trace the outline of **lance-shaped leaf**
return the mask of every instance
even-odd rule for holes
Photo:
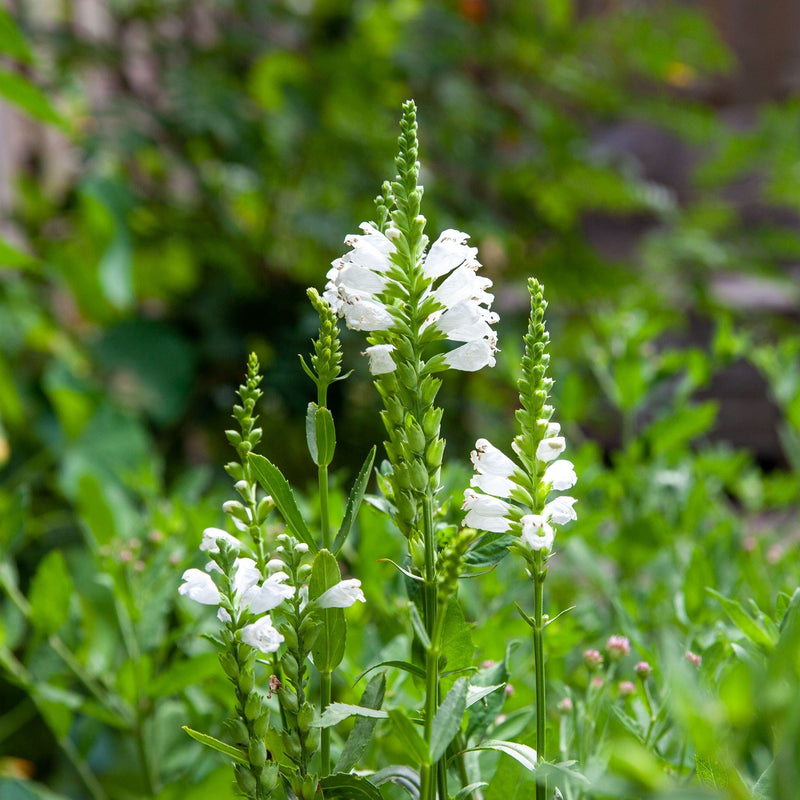
[[[311,723],[312,727],[326,728],[335,726],[344,720],[354,716],[359,717],[377,719],[385,719],[389,717],[386,711],[348,704],[335,702],[330,704],[325,710],[317,721]]]
[[[400,742],[415,762],[422,765],[429,765],[433,763],[424,740],[411,720],[399,709],[393,709],[388,712]]]
[[[366,749],[378,720],[359,715],[346,741],[335,767],[335,772],[349,772],[360,759]],[[386,686],[385,672],[381,672],[369,681],[360,700],[360,707],[379,709],[383,702]]]
[[[328,608],[316,612],[323,623],[312,647],[312,652],[315,665],[320,672],[330,672],[341,663],[344,654],[347,628],[343,608]],[[329,551],[321,550],[315,556],[309,581],[309,599],[314,600],[341,581],[341,575],[337,561]]]
[[[373,466],[376,450],[373,446],[363,464],[354,483],[347,501],[343,520],[332,547],[333,553],[337,555],[344,544],[362,502]]]
[[[336,773],[325,777],[320,780],[320,786],[326,799],[351,800],[383,800],[380,790],[366,778],[346,773]]]
[[[306,439],[310,455],[317,466],[326,467],[332,462],[335,450],[335,429],[334,422],[331,412],[325,407],[321,407],[312,401],[308,406],[306,417]]]
[[[209,735],[192,729],[186,726],[181,727],[188,735],[202,744],[223,754],[242,764],[248,764],[247,756],[243,751],[238,748],[223,742]]]
[[[431,732],[431,759],[436,762],[443,756],[449,744],[459,730],[466,708],[466,701],[468,685],[466,678],[459,678],[444,698],[433,720]]]
[[[256,478],[261,485],[272,498],[286,523],[294,534],[314,552],[318,551],[318,546],[301,515],[291,488],[288,482],[279,469],[266,458],[260,455],[251,453],[248,457]]]

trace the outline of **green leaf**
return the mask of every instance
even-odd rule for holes
[[[321,672],[330,672],[341,663],[345,650],[347,628],[343,608],[328,608],[316,612],[323,624],[312,646],[312,652],[315,666]],[[341,581],[341,575],[337,561],[328,550],[320,550],[315,556],[309,581],[309,599],[313,600]]]
[[[309,451],[313,461],[317,466],[326,467],[332,462],[335,450],[335,426],[331,412],[325,407],[319,407],[316,403],[312,402],[308,404],[306,419],[306,438]]]
[[[455,796],[454,800],[464,800],[480,788],[487,787],[489,784],[483,781],[481,782],[471,783],[458,791]]]
[[[376,452],[376,448],[373,445],[360,470],[349,495],[343,520],[332,547],[333,554],[338,555],[351,529],[353,522],[357,515],[364,496],[372,469]]]
[[[493,566],[500,562],[508,553],[508,545],[514,542],[516,538],[504,533],[490,533],[482,536],[473,547],[469,549],[463,562],[474,569],[485,569]]]
[[[248,764],[247,756],[242,750],[238,748],[223,742],[207,734],[202,733],[192,729],[187,726],[182,726],[182,729],[191,737],[202,744],[223,754],[237,762],[243,764]]]
[[[360,679],[373,670],[383,667],[395,667],[403,670],[417,677],[424,679],[425,675],[425,671],[418,665],[408,662],[400,660],[387,660],[371,666],[358,675],[355,681],[356,684]]]
[[[400,742],[404,747],[415,763],[422,765],[429,765],[433,763],[424,740],[417,730],[413,722],[399,709],[392,709],[388,713],[398,735]]]
[[[28,598],[31,608],[30,620],[33,626],[47,635],[57,632],[66,621],[69,615],[70,603],[74,590],[73,583],[68,571],[62,552],[58,550],[52,550],[41,561],[34,576]]]
[[[64,121],[52,107],[49,101],[42,91],[27,79],[17,74],[0,69],[0,94],[28,115],[40,121],[64,128]]]
[[[466,700],[468,685],[466,678],[459,678],[444,698],[433,720],[431,731],[431,738],[430,751],[432,761],[438,761],[444,754],[448,746],[459,730],[466,710]]]
[[[419,791],[420,785],[418,772],[410,767],[403,765],[391,765],[376,772],[370,776],[372,783],[377,786],[389,783],[402,787],[415,800],[419,799]]]
[[[718,600],[726,613],[740,631],[755,644],[763,647],[770,651],[774,648],[776,641],[764,628],[745,611],[739,602],[725,597],[711,588],[707,588],[707,592]]]
[[[26,39],[20,31],[13,18],[7,10],[0,6],[0,53],[10,56],[23,63],[27,64],[32,63],[33,59],[32,52]]]
[[[362,756],[368,744],[378,720],[367,717],[359,716],[356,721],[346,741],[335,767],[335,772],[347,772],[352,769]],[[360,707],[379,709],[384,699],[386,685],[385,672],[381,672],[373,677],[368,683],[360,699]]]
[[[482,742],[480,744],[468,749],[466,752],[485,750],[494,750],[505,754],[514,759],[530,771],[536,770],[537,762],[537,755],[535,750],[527,745],[500,740],[493,740],[489,739]]]
[[[475,648],[472,640],[470,627],[465,620],[461,606],[454,597],[449,603],[446,610],[441,642],[441,652],[445,659],[444,669],[451,674],[471,667]]]
[[[31,256],[15,248],[2,238],[0,238],[0,267],[7,267],[19,269],[32,268],[37,264],[37,260]]]
[[[219,656],[214,652],[209,653],[201,653],[182,661],[172,662],[170,667],[156,676],[147,686],[147,696],[152,699],[181,692],[189,686],[198,684],[216,677],[219,672]]]
[[[0,796],[5,800],[68,800],[66,795],[55,793],[40,784],[28,780],[0,777]]]
[[[470,707],[492,693],[502,688],[507,684],[504,683],[487,686],[469,686],[466,699],[466,708]]]
[[[306,543],[313,552],[317,552],[319,548],[304,521],[298,507],[290,485],[278,468],[263,456],[251,453],[248,458],[256,478],[265,490],[272,498],[286,523],[295,535],[302,541]]]
[[[319,783],[325,799],[332,798],[341,798],[341,800],[382,800],[382,796],[378,788],[367,779],[348,773],[336,773],[322,778]]]
[[[384,711],[360,706],[335,702],[329,705],[322,714],[320,718],[310,724],[314,727],[326,728],[335,726],[344,720],[354,716],[376,719],[384,719],[388,718],[388,713]]]
[[[430,640],[419,612],[414,602],[409,602],[409,612],[412,626],[423,648],[427,651],[431,646]]]

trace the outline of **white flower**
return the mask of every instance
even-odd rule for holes
[[[549,552],[552,547],[554,539],[554,531],[551,525],[545,519],[542,515],[534,515],[530,514],[522,517],[520,521],[522,526],[521,539],[530,549],[536,551],[543,550]]]
[[[462,345],[446,354],[444,358],[445,363],[451,368],[462,371],[473,372],[488,366],[493,367],[496,362],[494,355],[496,345],[494,339],[480,339]]]
[[[253,623],[246,626],[241,629],[241,638],[243,642],[264,653],[272,653],[277,651],[284,639],[283,635],[273,626],[269,615],[265,615]]]
[[[254,585],[248,588],[242,596],[242,604],[247,607],[252,614],[260,614],[266,611],[270,611],[276,607],[284,600],[294,595],[296,587],[283,583],[290,578],[285,572],[276,572],[265,580],[261,586]]]
[[[498,449],[485,439],[479,439],[476,443],[476,449],[472,451],[470,457],[477,474],[473,476],[470,485],[496,497],[509,497],[515,483],[510,479],[517,469],[516,464]]]
[[[352,606],[356,601],[365,602],[365,597],[361,588],[361,582],[357,579],[348,579],[341,581],[330,588],[318,597],[316,602],[319,608],[323,609],[330,608],[344,608]]]
[[[219,553],[219,548],[217,544],[217,540],[221,539],[228,543],[232,548],[238,551],[242,546],[240,541],[235,537],[220,528],[210,527],[204,530],[202,536],[203,536],[200,548],[201,551],[207,551],[211,553]]]
[[[566,443],[564,437],[558,436],[554,436],[542,439],[537,448],[536,455],[537,460],[544,463],[549,463],[558,457],[566,449]]]
[[[238,597],[242,597],[249,589],[258,583],[262,576],[254,560],[250,558],[237,558],[235,562],[236,568],[236,572],[233,581],[233,588],[234,592]]]
[[[511,510],[510,504],[499,498],[484,494],[480,494],[470,489],[466,489],[464,493],[464,502],[461,509],[467,511],[464,521],[464,525],[486,531],[495,532],[504,532],[509,530],[511,525],[510,521],[506,516]]]
[[[208,573],[193,568],[185,571],[182,576],[183,583],[178,590],[180,594],[185,595],[196,602],[209,605],[218,605],[220,601],[220,595],[216,585]]]
[[[393,318],[383,303],[369,299],[361,299],[355,296],[345,296],[338,312],[340,316],[344,316],[347,327],[354,330],[372,331],[389,329],[393,323]]]
[[[383,374],[395,371],[397,366],[391,354],[395,349],[394,345],[386,344],[380,344],[371,346],[366,348],[365,354],[369,356],[370,361],[369,365],[370,373],[374,375]]]
[[[423,263],[423,270],[426,277],[433,280],[451,272],[459,266],[476,264],[475,257],[477,253],[477,248],[465,246],[465,241],[469,238],[468,234],[451,229],[443,231],[431,247]]]
[[[577,477],[572,462],[565,460],[558,460],[550,464],[545,471],[543,478],[544,483],[550,484],[551,490],[558,491],[563,491],[571,488],[577,483]]]
[[[433,297],[442,305],[447,308],[453,307],[460,302],[468,300],[490,307],[495,296],[485,291],[493,284],[490,279],[477,275],[474,268],[464,265],[455,269],[440,285],[433,293]]]
[[[562,495],[555,498],[546,504],[542,512],[542,516],[556,524],[561,525],[578,518],[573,506],[577,499],[569,496]]]
[[[499,319],[498,315],[480,306],[472,300],[463,300],[448,309],[433,323],[450,341],[463,342],[470,342],[483,339],[488,339],[495,334],[489,325],[496,323]]]

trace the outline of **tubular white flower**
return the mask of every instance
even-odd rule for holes
[[[199,550],[211,553],[219,553],[219,548],[217,544],[217,540],[221,539],[228,543],[231,547],[237,551],[241,549],[241,543],[238,539],[222,529],[214,527],[209,527],[204,530],[202,535],[203,537]]]
[[[543,463],[549,463],[558,457],[566,449],[566,443],[564,437],[558,436],[554,436],[542,439],[537,448],[536,455],[537,460]]]
[[[260,614],[266,611],[270,611],[275,608],[284,600],[295,595],[295,586],[286,585],[285,581],[289,579],[289,575],[284,572],[276,572],[265,580],[261,586],[254,585],[247,589],[242,596],[242,604],[255,614]]]
[[[546,519],[556,524],[561,525],[573,520],[577,520],[577,515],[573,507],[576,501],[573,497],[563,495],[555,498],[546,504],[542,512],[542,516]]]
[[[494,299],[494,295],[485,291],[493,282],[489,279],[478,275],[472,267],[464,265],[457,268],[447,277],[433,293],[433,297],[446,308],[450,308],[463,301],[469,300],[490,307]]]
[[[234,592],[238,597],[242,597],[251,587],[255,586],[262,577],[260,572],[253,559],[249,558],[237,558],[235,562],[236,567],[236,571],[233,582],[233,588]]]
[[[395,371],[397,366],[391,354],[395,349],[394,345],[386,344],[368,346],[363,353],[369,356],[369,369],[371,374],[376,375],[383,374]]]
[[[361,588],[361,582],[357,579],[347,579],[339,582],[319,596],[316,601],[319,608],[323,609],[330,608],[346,608],[351,606],[356,602],[365,602],[366,599]]]
[[[277,651],[284,640],[283,635],[273,626],[269,615],[265,615],[253,623],[245,626],[241,630],[241,638],[243,642],[264,653],[272,653]]]
[[[344,316],[347,327],[354,330],[368,331],[387,330],[392,326],[393,320],[385,305],[377,301],[369,299],[360,299],[354,295],[346,295],[338,312],[340,316]]]
[[[217,586],[208,574],[198,569],[193,568],[185,571],[182,576],[183,584],[178,588],[179,593],[198,603],[210,605],[218,605],[220,601],[220,595]]]
[[[451,368],[462,371],[473,372],[487,366],[494,367],[496,362],[494,355],[496,349],[496,339],[493,334],[492,339],[481,339],[464,344],[444,355],[444,362]]]
[[[521,539],[531,550],[536,551],[542,550],[547,552],[551,551],[554,540],[554,531],[552,527],[545,519],[542,515],[529,514],[522,517],[520,521],[522,526]]]
[[[467,299],[459,302],[446,310],[434,323],[439,330],[451,341],[462,342],[472,342],[477,340],[488,339],[495,334],[490,326],[500,320],[497,314],[479,306],[475,301]]]
[[[543,478],[544,483],[549,484],[554,491],[563,491],[571,488],[577,483],[577,477],[572,462],[565,460],[557,460],[550,464],[545,471]]]
[[[475,260],[478,248],[466,246],[465,241],[469,238],[468,234],[452,229],[444,230],[431,247],[423,263],[423,270],[426,277],[433,280],[451,272],[459,266],[477,264]]]
[[[510,479],[517,469],[515,463],[498,449],[485,439],[479,439],[476,443],[476,449],[472,451],[470,457],[477,474],[473,476],[470,485],[496,497],[508,497],[515,484]]]
[[[484,494],[480,494],[470,489],[466,489],[464,493],[464,502],[461,509],[467,511],[464,521],[464,525],[489,532],[505,532],[509,530],[512,522],[505,516],[512,510],[510,504],[499,498]]]

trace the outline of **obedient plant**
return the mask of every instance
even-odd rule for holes
[[[380,798],[378,784],[399,778],[419,800],[479,795],[486,783],[468,752],[497,749],[534,771],[545,757],[545,707],[543,661],[543,586],[557,526],[574,519],[574,499],[558,494],[576,483],[572,463],[558,458],[566,446],[550,407],[545,306],[540,284],[530,280],[531,314],[519,384],[518,432],[511,445],[517,462],[481,438],[471,456],[476,473],[464,495],[465,518],[460,532],[447,522],[441,477],[445,443],[440,434],[443,411],[435,402],[447,370],[475,371],[494,366],[497,341],[490,280],[480,275],[476,249],[461,231],[446,230],[429,244],[421,204],[415,105],[411,101],[404,106],[395,180],[385,183],[376,202],[376,220],[361,224],[361,234],[346,237],[347,252],[332,263],[322,295],[310,288],[308,296],[321,321],[309,364],[301,358],[303,369],[317,386],[317,401],[309,403],[306,424],[308,448],[318,473],[318,524],[305,520],[293,491],[277,466],[254,451],[262,438],[254,408],[260,394],[258,364],[252,356],[234,415],[240,429],[226,433],[239,458],[227,467],[240,498],[224,504],[237,535],[215,527],[205,530],[200,548],[210,559],[204,569],[187,569],[180,592],[196,602],[216,607],[222,633],[214,638],[223,670],[234,686],[235,712],[228,725],[230,744],[192,730],[193,737],[234,759],[237,788],[247,797],[261,800],[277,792],[289,798]],[[332,675],[345,657],[346,627],[343,609],[365,599],[358,578],[342,579],[338,558],[355,519],[373,468],[374,449],[367,456],[350,494],[340,526],[334,537],[328,505],[328,471],[335,451],[335,425],[327,403],[327,388],[342,377],[337,315],[349,328],[366,334],[365,356],[383,405],[386,461],[377,472],[383,507],[407,542],[406,578],[409,620],[416,639],[408,661],[393,660],[377,666],[406,670],[417,677],[423,692],[419,707],[380,709],[386,683],[383,672],[372,678],[359,706],[332,702]],[[469,685],[474,669],[448,670],[444,633],[454,617],[463,619],[458,600],[458,581],[480,564],[492,566],[504,555],[502,545],[523,558],[534,589],[534,616],[519,611],[533,630],[536,683],[538,753],[523,744],[486,739],[486,732],[501,707],[507,665],[485,671]],[[407,767],[387,767],[368,778],[351,773],[379,719],[385,719],[419,772],[411,781]],[[352,715],[359,718],[347,741],[334,753],[330,729]],[[496,546],[498,534],[505,535],[490,560],[474,558],[488,542]],[[286,531],[269,519],[273,508],[278,510]],[[545,780],[537,781],[538,796],[544,798]]]

